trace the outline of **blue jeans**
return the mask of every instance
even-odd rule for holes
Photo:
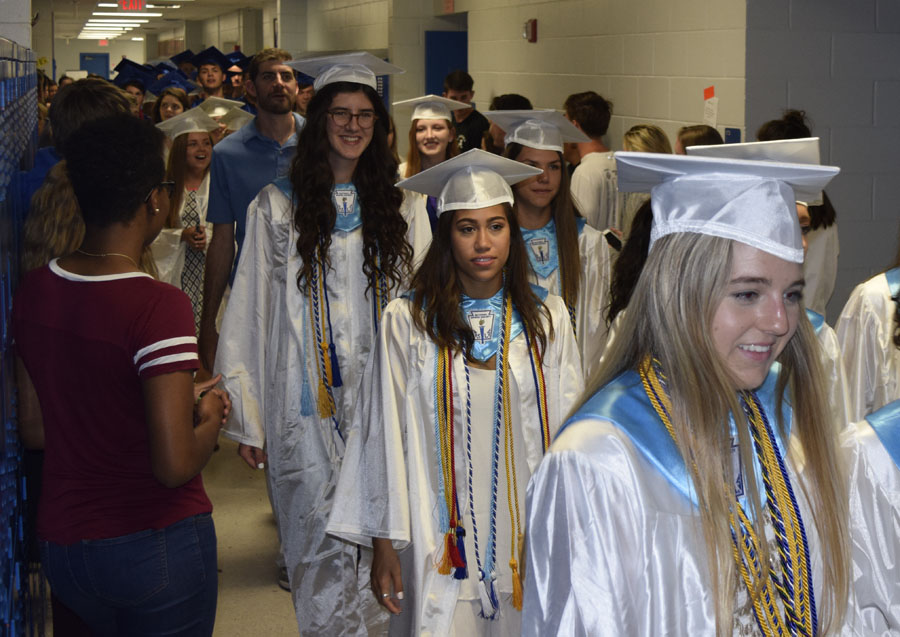
[[[84,540],[68,546],[41,541],[41,554],[44,571],[56,596],[87,623],[96,635],[109,636],[121,635],[136,636],[174,635],[206,637],[212,634],[215,620],[217,592],[216,537],[211,514],[191,516],[160,530],[146,530],[123,536],[100,540]]]

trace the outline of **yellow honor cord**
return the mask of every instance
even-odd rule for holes
[[[780,470],[774,443],[765,425],[764,418],[752,396],[745,394],[745,403],[749,408],[748,419],[753,437],[758,444],[757,455],[764,470],[764,481],[772,493],[784,528],[787,552],[779,541],[779,554],[793,574],[790,592],[768,565],[760,562],[760,541],[750,521],[737,499],[730,520],[733,536],[733,555],[740,575],[750,596],[758,624],[766,637],[781,635],[806,635],[811,637],[814,633],[813,606],[813,592],[810,587],[809,568],[805,547],[805,540],[798,516],[792,502],[785,473]],[[646,394],[673,440],[677,441],[669,416],[671,403],[652,361],[648,355],[639,367],[639,372]],[[782,598],[785,618],[778,611],[776,597]]]

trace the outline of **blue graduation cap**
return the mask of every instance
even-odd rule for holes
[[[169,60],[164,60],[154,63],[153,68],[159,73],[165,74],[177,70],[177,66]]]
[[[193,63],[193,59],[196,55],[189,49],[184,51],[173,56],[169,58],[176,66],[186,62],[189,63]]]
[[[143,92],[147,90],[156,80],[156,72],[142,65],[125,58],[123,58],[113,69],[118,73],[113,82],[116,86],[123,88],[129,84],[138,84]]]
[[[154,93],[158,95],[165,89],[171,87],[182,88],[186,93],[190,93],[197,85],[186,77],[179,69],[166,74],[150,86],[150,90]]]
[[[214,46],[211,46],[195,55],[191,61],[194,66],[199,69],[202,64],[214,64],[219,66],[224,73],[232,64],[225,55]]]
[[[251,58],[245,55],[240,51],[233,51],[225,55],[225,58],[230,62],[230,66],[238,66],[242,71],[246,71],[250,64]]]
[[[313,77],[299,71],[295,72],[299,88],[303,88],[314,85],[315,80]]]

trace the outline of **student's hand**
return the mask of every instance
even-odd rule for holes
[[[195,402],[199,402],[202,396],[209,392],[214,390],[216,394],[219,398],[223,406],[223,413],[222,424],[224,425],[231,410],[232,406],[230,397],[226,391],[214,387],[220,382],[222,378],[221,374],[217,374],[216,376],[194,384],[194,396]]]
[[[252,469],[263,469],[267,460],[267,455],[263,449],[240,443],[238,449],[238,454]]]
[[[391,540],[382,538],[373,538],[373,544],[374,554],[371,572],[371,586],[378,602],[393,614],[400,614],[402,610],[397,600],[403,600],[403,591],[401,567],[398,555],[392,544]],[[394,595],[390,595],[393,588]]]

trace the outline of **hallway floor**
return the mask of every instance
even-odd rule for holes
[[[264,635],[268,637],[297,636],[298,630],[290,594],[277,585],[278,570],[275,563],[278,551],[277,535],[274,520],[266,493],[264,472],[251,469],[236,455],[237,444],[220,436],[220,449],[213,456],[203,472],[204,485],[213,504],[218,546],[219,592],[214,637],[234,637],[250,635]]]

